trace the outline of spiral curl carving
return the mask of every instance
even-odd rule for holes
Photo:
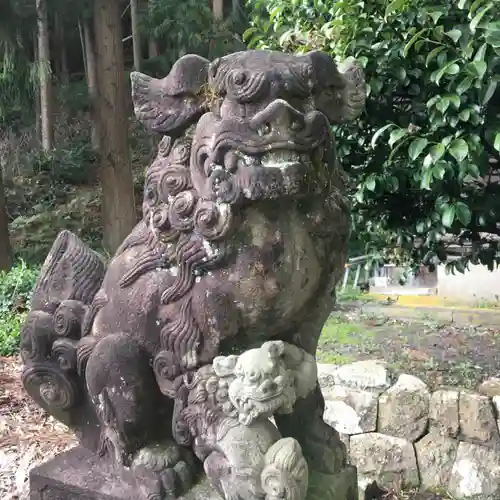
[[[76,403],[78,399],[78,392],[75,382],[64,373],[57,364],[48,362],[36,362],[26,367],[22,374],[22,383],[28,393],[34,400],[43,404],[54,410],[67,410],[73,407]]]
[[[173,228],[184,232],[192,230],[194,226],[194,221],[192,215],[196,204],[197,198],[193,191],[184,191],[177,195],[172,202],[169,209],[169,217],[171,225]]]
[[[24,361],[30,360],[33,361],[42,361],[48,357],[55,337],[53,317],[51,314],[41,311],[31,311],[28,315],[21,331],[21,354]]]
[[[150,219],[150,223],[152,228],[160,231],[168,231],[171,227],[169,219],[168,209],[168,205],[164,204],[160,204],[160,205],[154,208],[151,213]]]
[[[204,200],[199,202],[194,215],[194,224],[195,228],[202,236],[208,240],[216,240],[223,239],[229,232],[232,229],[234,216],[231,207],[227,204],[222,203],[218,204],[214,202]]]
[[[63,371],[77,371],[77,342],[67,338],[63,338],[55,341],[53,345],[52,352],[52,357]]]
[[[240,69],[235,69],[228,72],[225,81],[226,93],[240,102],[248,102],[257,100],[266,92],[270,85],[267,75],[263,72],[250,74]]]
[[[164,136],[160,142],[158,148],[158,152],[159,156],[163,157],[167,157],[171,151],[173,143],[172,137],[168,136]]]
[[[54,330],[56,334],[61,337],[66,337],[74,339],[77,339],[81,337],[81,326],[87,309],[81,302],[73,300],[66,300],[60,304],[54,315]]]
[[[180,367],[177,360],[172,352],[167,350],[161,350],[155,357],[153,361],[153,370],[160,389],[163,394],[173,398],[175,397],[176,389],[175,379],[180,375]]]
[[[191,150],[191,141],[192,137],[188,134],[185,138],[181,139],[179,143],[176,143],[171,152],[170,159],[171,163],[180,164],[182,165],[187,164],[190,158]]]
[[[187,190],[192,187],[190,172],[183,165],[171,165],[162,175],[160,183],[160,190],[162,199],[166,202],[170,196],[175,196],[182,192]]]

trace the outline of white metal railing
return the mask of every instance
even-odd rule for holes
[[[367,281],[369,277],[370,266],[366,265],[370,256],[369,255],[357,256],[359,257],[350,258],[345,265],[345,270],[342,285],[341,291],[344,292],[347,286],[348,281],[351,268],[355,267],[355,275],[353,285],[355,289],[358,285],[361,272],[363,267],[365,271],[365,280]]]

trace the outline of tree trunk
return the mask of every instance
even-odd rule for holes
[[[3,183],[2,178],[2,172],[0,167],[0,270],[7,271],[11,268],[12,262],[12,255],[9,236],[8,225],[8,217],[6,209],[6,203]]]
[[[34,93],[35,107],[35,135],[37,143],[40,144],[42,140],[41,133],[41,117],[40,96],[39,87],[35,89]],[[33,36],[34,63],[39,65],[38,35],[34,31]]]
[[[94,0],[94,18],[97,64],[98,101],[100,142],[100,174],[102,186],[102,212],[105,249],[113,253],[136,224],[137,218],[135,207],[133,180],[128,139],[128,126],[127,105],[124,75],[124,62],[122,42],[121,13],[119,0]]]
[[[56,14],[55,16],[56,38],[58,46],[58,54],[57,62],[58,60],[58,65],[57,69],[59,74],[60,82],[66,85],[69,83],[69,73],[68,66],[67,53],[65,41],[64,24],[59,15]]]
[[[151,37],[149,39],[149,49],[148,54],[150,59],[157,57],[159,54],[159,49],[157,40]]]
[[[159,56],[159,49],[158,42],[153,36],[149,36],[149,44],[148,57],[151,59]],[[151,5],[153,0],[149,0],[149,4]]]
[[[134,69],[137,71],[141,71],[141,43],[139,29],[139,9],[138,0],[130,0],[131,26],[132,31],[133,49]]]
[[[223,20],[224,14],[224,0],[213,0],[213,14],[215,21],[219,21]]]
[[[84,58],[86,62],[85,66],[87,69],[87,80],[90,103],[91,125],[91,142],[93,150],[96,151],[99,149],[99,134],[98,130],[99,124],[99,117],[97,112],[98,106],[97,71],[95,46],[93,32],[91,22],[87,16],[83,21],[84,51],[85,49]]]
[[[42,142],[42,146],[45,151],[52,149],[53,145],[53,135],[54,133],[52,107],[52,86],[49,37],[49,27],[46,0],[36,0],[37,13],[38,35],[39,72],[40,86],[41,129]]]

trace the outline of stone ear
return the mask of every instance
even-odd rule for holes
[[[312,69],[312,78],[313,92],[316,108],[325,114],[332,124],[339,124],[354,120],[360,115],[364,108],[366,99],[366,86],[364,72],[359,62],[353,58],[349,58],[337,66],[332,58],[326,52],[314,51],[305,55]]]
[[[238,356],[232,355],[227,356],[221,356],[215,357],[212,364],[215,372],[217,376],[225,378],[234,375],[234,371],[236,367],[238,360]]]
[[[145,125],[150,131],[166,135],[175,135],[181,132],[200,117],[205,112],[205,98],[202,91],[208,80],[209,61],[202,57],[189,54],[178,60],[173,66],[169,74],[164,79],[157,79],[139,72],[132,72],[130,76],[131,80],[132,94],[135,115],[139,121]]]

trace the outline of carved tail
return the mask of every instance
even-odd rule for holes
[[[88,248],[78,237],[67,231],[63,231],[57,237],[42,268],[40,277],[34,289],[31,309],[21,332],[21,354],[25,365],[22,375],[22,382],[29,395],[42,407],[56,418],[75,430],[78,435],[86,422],[90,422],[89,429],[93,429],[92,422],[98,425],[93,410],[86,403],[85,381],[78,375],[78,365],[85,363],[86,351],[92,348],[88,345],[81,346],[82,329],[86,316],[91,312],[90,307],[93,299],[100,287],[105,273],[105,265],[97,253]]]

